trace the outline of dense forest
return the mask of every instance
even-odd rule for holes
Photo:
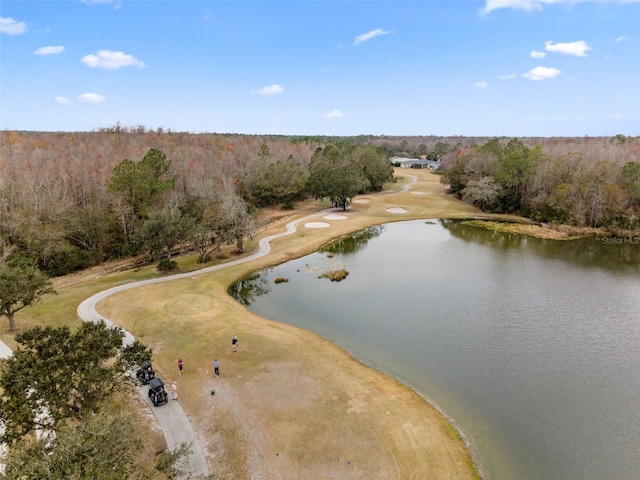
[[[460,150],[445,162],[442,179],[459,198],[486,211],[502,213],[514,213],[541,221],[597,228],[605,227],[612,233],[634,230],[639,228],[640,200],[640,142],[638,138],[632,139],[619,135],[613,138],[596,140],[588,143],[589,148],[585,153],[579,149],[580,143],[576,143],[573,149],[566,148],[561,154],[538,143],[529,145],[525,141],[514,138],[505,143],[495,138],[479,146]]]
[[[278,205],[287,210],[304,198],[328,198],[337,207],[346,208],[354,194],[378,190],[394,177],[390,158],[396,156],[428,158],[440,162],[443,181],[462,199],[487,211],[517,213],[542,221],[635,230],[640,206],[640,137],[555,138],[405,137],[370,136],[344,137],[306,137],[175,132],[117,125],[94,132],[0,132],[0,259],[31,263],[50,275],[61,275],[114,258],[145,253],[162,268],[172,268],[171,254],[179,245],[197,252],[204,262],[223,244],[234,244],[242,252],[242,240],[256,231],[255,212],[263,206]]]

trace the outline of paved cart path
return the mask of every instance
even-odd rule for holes
[[[146,387],[142,387],[137,390],[155,415],[161,427],[169,449],[174,450],[183,443],[187,443],[191,450],[187,458],[187,466],[184,479],[192,475],[208,475],[209,471],[205,453],[186,414],[179,403],[171,401],[161,407],[154,407],[148,397]],[[271,250],[270,242],[274,239],[294,233],[298,224],[311,218],[327,214],[336,210],[331,208],[307,216],[288,223],[284,232],[266,237],[260,240],[258,251],[254,254],[244,258],[194,271],[117,286],[96,294],[82,302],[78,307],[77,312],[82,320],[97,322],[102,321],[111,326],[117,326],[114,322],[98,313],[96,307],[99,301],[115,293],[146,285],[155,284],[208,273],[256,259],[268,254]],[[126,346],[136,340],[131,333],[125,331],[125,337],[123,341]]]
[[[185,443],[190,447],[186,468],[183,478],[188,478],[193,475],[209,475],[209,470],[204,451],[188,418],[179,402],[170,402],[160,407],[154,407],[147,394],[147,387],[138,387],[138,392],[155,415],[162,430],[169,450],[175,450]],[[150,279],[114,287],[98,293],[81,302],[77,309],[77,313],[83,321],[104,322],[110,326],[118,326],[113,321],[103,316],[97,312],[96,306],[99,301],[115,293],[146,285],[155,284],[208,273],[239,264],[251,261],[266,255],[271,251],[270,242],[274,239],[294,233],[299,223],[340,210],[335,208],[329,208],[318,212],[289,222],[283,232],[260,239],[258,251],[254,254],[244,258],[195,271],[158,278]],[[8,358],[13,354],[12,350],[0,340],[0,358]],[[124,331],[125,335],[123,343],[128,346],[136,340],[129,331]],[[400,189],[405,193],[418,177],[411,175],[402,175],[410,177],[410,184],[405,185]]]

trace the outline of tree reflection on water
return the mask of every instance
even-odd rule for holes
[[[256,297],[266,294],[270,292],[269,283],[267,279],[268,270],[263,270],[263,271],[249,275],[232,284],[228,289],[228,293],[240,303],[244,306],[248,306],[255,301]]]
[[[479,244],[501,249],[505,251],[518,249],[526,246],[542,257],[568,262],[583,267],[594,267],[621,273],[629,273],[637,275],[640,264],[640,237],[633,237],[620,239],[608,238],[579,238],[568,240],[541,239],[523,234],[502,232],[469,224],[462,220],[444,219],[439,223],[455,237],[470,243]]]
[[[345,254],[353,253],[360,249],[364,248],[370,240],[379,236],[385,231],[385,225],[374,225],[359,231],[339,238],[322,247],[319,251],[324,253]]]

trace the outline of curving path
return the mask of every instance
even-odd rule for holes
[[[159,408],[153,406],[147,394],[146,387],[137,387],[138,392],[153,412],[158,420],[166,440],[168,449],[174,450],[184,443],[190,445],[190,452],[186,460],[187,464],[183,478],[188,478],[192,475],[210,475],[204,451],[187,416],[178,402],[170,402]],[[98,313],[96,307],[99,301],[115,293],[145,285],[160,283],[207,273],[250,261],[266,255],[271,251],[270,242],[274,239],[294,233],[298,224],[311,218],[328,214],[337,209],[329,208],[307,216],[292,221],[287,224],[284,232],[266,237],[259,241],[259,247],[257,252],[247,257],[226,263],[204,268],[200,270],[158,278],[150,279],[110,288],[92,296],[81,302],[77,309],[77,313],[83,321],[104,322],[110,326],[117,326],[114,322]],[[13,354],[12,350],[0,340],[0,358],[8,358]],[[125,336],[122,343],[129,345],[135,341],[134,335],[124,330]],[[401,175],[410,177],[410,183],[402,186],[401,191],[407,192],[411,184],[416,183],[417,177],[413,175]]]
[[[11,357],[13,354],[13,352],[4,342],[0,341],[0,359],[5,359]]]
[[[402,186],[401,189],[402,192],[405,192],[409,190],[410,185],[415,184],[417,181],[417,176],[413,175],[405,174],[395,174],[398,176],[402,176],[409,177],[410,179],[410,183]]]
[[[154,413],[161,427],[169,449],[174,450],[184,443],[188,444],[191,450],[186,459],[186,471],[183,478],[187,478],[191,475],[209,475],[209,470],[204,451],[187,416],[178,402],[170,402],[160,407],[154,407],[148,397],[146,387],[138,387],[138,392]],[[298,224],[313,217],[328,214],[336,209],[330,208],[292,221],[287,224],[284,232],[266,237],[260,240],[258,251],[250,256],[226,263],[204,268],[200,270],[173,275],[166,277],[150,279],[114,287],[94,295],[80,303],[76,311],[83,321],[104,322],[110,326],[117,326],[115,323],[97,312],[96,306],[99,301],[115,293],[145,285],[160,283],[207,273],[250,261],[266,255],[271,251],[270,242],[274,239],[294,233]],[[124,345],[131,344],[135,339],[131,333],[125,331]]]

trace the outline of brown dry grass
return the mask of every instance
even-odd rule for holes
[[[356,203],[345,213],[347,220],[322,220],[331,224],[330,228],[309,229],[300,224],[295,234],[273,240],[271,253],[252,262],[185,279],[137,288],[110,296],[98,305],[99,311],[154,348],[154,366],[166,383],[178,380],[181,403],[204,447],[212,473],[227,479],[364,479],[387,478],[478,479],[473,462],[459,435],[444,418],[421,397],[393,379],[356,361],[341,349],[311,333],[254,315],[231,298],[225,290],[234,281],[249,272],[312,252],[331,239],[373,224],[418,218],[467,217],[477,214],[475,210],[446,196],[438,177],[426,171],[398,169],[396,173],[419,176],[408,192],[399,191],[403,182],[390,186],[395,192],[367,196],[368,203]],[[23,312],[19,321],[28,324],[41,321],[55,304],[68,313],[82,300],[94,292],[125,280],[122,274],[114,273],[86,281],[81,275],[72,281],[60,282],[58,299],[48,298],[29,312]],[[259,238],[283,231],[287,222],[328,206],[308,201],[292,212],[272,211],[261,212],[272,220],[247,247],[247,253],[256,248]],[[212,361],[217,357],[221,364],[221,378],[212,376]],[[184,375],[179,378],[176,361],[180,356],[185,360]],[[138,278],[153,275],[152,269],[141,269],[132,276]],[[237,352],[232,352],[231,340],[236,334],[241,342]],[[192,260],[181,259],[181,269],[191,268]],[[393,207],[404,207],[404,215],[386,211]],[[73,302],[70,309],[60,298]]]
[[[545,225],[507,221],[471,220],[468,223],[481,227],[497,231],[527,235],[538,238],[556,240],[570,240],[585,237],[592,237],[601,236],[607,233],[603,229],[599,229],[583,227],[575,227],[563,225]]]

